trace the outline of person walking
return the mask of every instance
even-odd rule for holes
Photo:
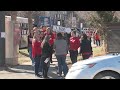
[[[42,52],[41,60],[42,62],[42,67],[43,77],[45,78],[49,78],[48,75],[47,75],[50,64],[50,60],[51,50],[49,40],[49,36],[47,34],[41,44]]]
[[[41,36],[40,31],[36,31],[34,34],[32,42],[32,58],[34,58],[35,66],[34,65],[35,69],[35,76],[41,77],[42,76],[38,73],[41,72],[42,72],[41,59],[42,50],[41,47],[42,40],[40,38]]]
[[[93,43],[96,44],[95,33],[94,31],[93,36]]]
[[[95,35],[96,45],[99,46],[100,46],[100,36],[97,32]]]
[[[82,54],[83,60],[87,59],[92,55],[93,55],[92,51],[93,53],[92,49],[91,42],[92,41],[88,40],[88,38],[86,34],[83,34],[83,38],[81,42],[81,48],[79,53]]]
[[[59,33],[57,34],[57,38],[55,42],[54,43],[53,49],[54,48],[55,49],[55,53],[58,63],[59,76],[62,77],[62,71],[64,73],[64,77],[65,77],[68,71],[68,67],[66,63],[66,59],[67,51],[68,49],[66,40],[64,40],[62,35],[63,34]]]
[[[71,33],[70,42],[69,48],[70,56],[72,63],[73,64],[77,62],[78,50],[78,49],[80,46],[80,42],[79,37],[76,37],[76,31],[72,31]]]

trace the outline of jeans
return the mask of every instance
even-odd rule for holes
[[[50,59],[51,64],[53,62],[52,59],[53,50],[53,46],[52,44],[50,48],[51,48]]]
[[[49,60],[46,64],[44,61],[45,61],[47,57],[42,56],[41,59],[42,64],[41,62],[42,66],[42,70],[44,79],[45,78],[49,75],[47,75],[49,69],[50,63],[50,62]]]
[[[70,56],[72,63],[73,64],[77,62],[78,51],[76,50],[77,51],[70,50]]]
[[[35,67],[34,65],[35,69],[35,75],[38,75],[39,72],[42,72],[42,67],[41,60],[41,56],[37,56],[34,58],[35,62]]]
[[[29,52],[29,56],[32,62],[32,65],[34,63],[34,59],[32,57],[32,47],[28,47]]]
[[[62,70],[64,74],[65,77],[68,72],[68,67],[66,63],[66,56],[64,55],[56,55],[56,57],[58,61],[58,66],[59,74],[62,75]]]
[[[100,40],[96,40],[96,45],[99,46],[100,46]]]

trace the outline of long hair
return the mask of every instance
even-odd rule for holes
[[[53,29],[49,27],[48,26],[47,31],[50,30],[50,34],[51,34],[53,30],[51,30]]]
[[[63,35],[60,33],[57,34],[57,39],[63,39]]]
[[[88,38],[86,34],[83,34],[83,39],[86,40],[88,39],[86,38]]]
[[[50,37],[47,35],[46,35],[43,40],[46,42],[49,42]]]
[[[43,40],[41,44],[41,48],[43,48],[43,47],[46,42],[49,43],[49,37],[50,36],[46,35]]]
[[[76,31],[74,30],[70,33],[73,34],[76,36]]]

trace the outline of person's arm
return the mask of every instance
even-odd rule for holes
[[[68,51],[70,48],[70,43],[71,45],[70,41],[70,37],[69,40]]]
[[[91,55],[93,55],[93,49],[92,51],[91,41],[90,44]]]
[[[37,45],[36,40],[33,40],[32,43],[32,57],[35,58],[37,50]]]
[[[41,48],[43,48],[44,44],[45,44],[47,35],[46,35],[43,40],[41,44]]]
[[[83,43],[81,41],[81,46],[79,54],[82,54],[83,50]]]
[[[77,42],[77,46],[79,49],[80,45],[80,41],[78,37]]]
[[[56,40],[53,45],[53,49],[55,50],[56,46]]]
[[[41,44],[41,47],[42,49],[45,43],[45,40],[43,40]]]
[[[65,40],[66,49],[67,55],[68,53],[69,48],[67,42]]]

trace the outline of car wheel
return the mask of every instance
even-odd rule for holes
[[[103,72],[102,72],[98,74],[93,78],[95,79],[120,79],[120,75],[118,73],[110,71],[105,71]]]

